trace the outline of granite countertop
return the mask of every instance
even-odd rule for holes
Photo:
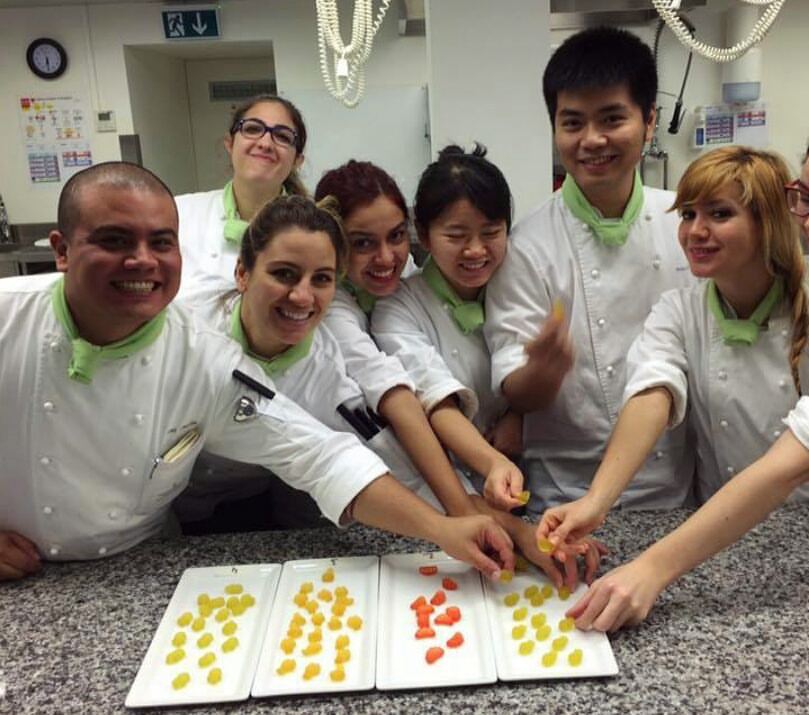
[[[809,535],[809,505],[787,506],[735,545],[666,590],[645,624],[611,637],[620,672],[615,678],[501,683],[486,686],[385,693],[375,691],[335,696],[283,697],[158,712],[207,713],[272,711],[276,713],[384,712],[459,713],[496,711],[566,713],[721,713],[773,713],[809,711]],[[121,555],[97,561],[47,565],[39,576],[0,585],[0,694],[0,713],[19,715],[50,713],[119,713],[149,643],[184,568],[344,555],[418,551],[426,544],[357,526],[346,531],[327,529],[208,536],[149,541]],[[606,564],[616,565],[677,525],[687,512],[614,513],[600,534],[613,551]]]

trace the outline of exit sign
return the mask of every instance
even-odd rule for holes
[[[187,9],[161,10],[162,21],[165,39],[172,40],[205,39],[216,38],[220,36],[218,8]]]

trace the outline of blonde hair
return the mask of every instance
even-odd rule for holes
[[[687,168],[678,185],[673,211],[710,199],[732,183],[740,190],[740,203],[751,211],[760,233],[763,253],[767,269],[771,275],[783,278],[786,293],[792,307],[792,337],[789,355],[789,360],[793,381],[799,394],[801,389],[798,367],[801,355],[807,342],[807,324],[809,320],[809,309],[803,284],[805,270],[798,230],[788,208],[784,187],[791,179],[791,173],[781,157],[773,153],[742,146],[733,146],[710,151],[696,160]]]

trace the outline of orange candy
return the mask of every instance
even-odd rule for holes
[[[442,581],[442,585],[444,589],[452,591],[457,590],[458,586],[457,582],[452,579],[446,576]]]
[[[418,630],[415,635],[415,639],[420,639],[431,638],[435,637],[435,632],[432,628],[428,627],[423,627]]]
[[[432,605],[426,603],[419,606],[416,610],[417,614],[430,614],[434,612],[436,608]]]
[[[427,576],[435,575],[438,571],[438,566],[422,566],[418,569],[420,574]]]
[[[446,609],[446,613],[449,617],[453,619],[453,622],[457,622],[461,620],[461,612],[459,608],[454,606],[451,606]]]
[[[437,625],[441,625],[450,626],[454,624],[454,621],[446,612],[435,617],[434,622]]]
[[[425,596],[420,596],[412,602],[410,606],[411,610],[417,610],[421,606],[425,605],[427,602]]]
[[[439,647],[433,647],[428,649],[425,655],[425,659],[428,664],[432,664],[442,657],[443,657],[444,653],[443,649]]]
[[[433,596],[430,601],[430,603],[436,606],[442,605],[446,600],[446,595],[444,591],[438,590]]]
[[[426,613],[421,613],[417,615],[417,624],[420,628],[424,628],[429,626],[430,622],[430,614]]]
[[[447,642],[446,645],[451,648],[456,648],[461,646],[464,642],[463,636],[460,632],[456,632]]]

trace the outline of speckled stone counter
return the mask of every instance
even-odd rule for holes
[[[175,710],[184,713],[256,712],[270,710],[276,713],[459,713],[502,711],[541,713],[777,713],[809,712],[809,505],[783,508],[739,543],[669,588],[643,626],[614,635],[611,640],[620,671],[615,678],[568,681],[544,681],[394,693],[368,692],[330,697],[289,697]],[[190,537],[169,541],[150,541],[122,555],[93,562],[47,565],[39,576],[0,585],[0,684],[5,684],[5,697],[0,699],[0,713],[18,715],[50,713],[125,713],[124,700],[153,634],[183,570],[189,567],[330,556],[417,551],[426,545],[363,528]],[[613,549],[606,566],[616,565],[677,525],[686,513],[614,513],[600,535]]]

